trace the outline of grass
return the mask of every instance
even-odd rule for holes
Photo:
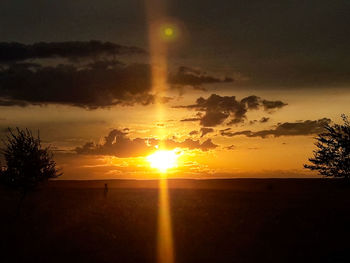
[[[175,262],[333,262],[349,262],[348,241],[350,234],[350,200],[349,195],[350,187],[344,185],[338,180],[306,179],[236,179],[234,180],[171,180],[169,184],[170,201],[173,226],[175,253]],[[158,181],[137,181],[118,180],[107,182],[109,187],[108,194],[104,193],[104,181],[60,181],[50,182],[48,186],[29,195],[24,201],[20,216],[13,218],[18,200],[18,195],[6,189],[0,189],[1,233],[0,249],[2,262],[156,262],[156,248],[158,201]]]

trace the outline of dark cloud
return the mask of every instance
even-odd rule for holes
[[[190,132],[189,135],[191,136],[199,134],[199,131],[194,130]]]
[[[200,129],[201,135],[201,137],[205,136],[206,134],[214,132],[214,129],[212,128],[207,128],[205,127]]]
[[[201,112],[197,112],[195,115],[195,117],[189,118],[181,119],[181,122],[193,122],[200,121],[203,116],[203,113]]]
[[[215,144],[214,144],[211,139],[208,139],[202,142],[202,143],[198,140],[187,139],[184,141],[180,142],[170,139],[169,139],[162,142],[166,148],[172,149],[175,148],[186,148],[192,150],[198,149],[204,151],[206,151],[217,148],[219,146]]]
[[[262,103],[263,106],[266,111],[268,111],[278,109],[283,107],[287,105],[287,104],[281,101],[273,101],[263,100]]]
[[[258,122],[261,123],[265,123],[269,121],[271,119],[267,117],[263,117],[259,120],[254,119],[256,120],[250,120],[249,123],[250,124],[252,125]]]
[[[291,123],[287,122],[278,124],[274,129],[257,131],[255,132],[248,130],[236,132],[232,132],[228,130],[221,130],[220,132],[222,136],[233,137],[233,136],[244,135],[248,137],[258,137],[265,138],[269,136],[277,137],[284,136],[301,136],[317,134],[323,132],[325,125],[330,124],[331,120],[327,118],[322,118],[322,119],[311,121],[313,120],[308,120],[304,121]]]
[[[138,104],[147,105],[155,102],[155,96],[151,94],[151,68],[149,64],[137,64],[137,63],[126,65],[118,61],[112,60],[99,60],[85,65],[71,64],[61,64],[54,66],[44,66],[39,64],[29,63],[15,63],[0,68],[0,105],[5,106],[11,106],[15,105],[20,106],[51,104],[63,104],[76,106],[93,109],[101,107],[106,107],[116,105],[131,105]],[[168,102],[171,98],[162,98],[161,101]],[[196,119],[190,119],[191,121],[198,120]],[[183,85],[187,85],[184,80]]]
[[[184,118],[186,119],[182,119],[181,122],[192,122],[199,121],[202,119],[198,118]]]
[[[92,109],[117,105],[132,105],[136,104],[147,105],[155,102],[155,96],[151,91],[151,68],[150,64],[140,63],[125,64],[115,59],[117,55],[146,53],[143,49],[118,45],[110,42],[90,41],[86,42],[56,42],[48,43],[42,42],[29,45],[17,43],[0,43],[0,106],[19,106],[53,104],[62,104],[82,107]],[[221,82],[231,82],[232,80],[227,78],[222,80],[193,69],[181,66],[176,74],[169,73],[169,84],[179,88],[187,86],[198,88],[203,84]],[[49,63],[42,61],[46,58],[62,58],[69,59],[68,63],[60,64],[59,59]],[[165,103],[171,98],[156,98]],[[89,58],[85,64],[79,58]],[[37,59],[35,63],[27,60]]]
[[[246,113],[250,110],[256,110],[262,108],[267,111],[270,111],[274,109],[278,109],[283,107],[288,104],[278,101],[271,101],[263,100],[259,97],[253,95],[246,97],[241,100],[237,100],[235,96],[221,96],[216,94],[212,94],[211,96],[206,99],[202,97],[198,98],[196,104],[183,106],[176,106],[176,108],[182,108],[193,109],[204,113],[200,118],[200,125],[207,127],[211,127],[216,126],[223,123],[228,119],[228,125],[236,124],[243,122],[246,118]]]
[[[236,146],[235,145],[231,145],[224,148],[228,150],[232,150],[236,149]]]
[[[88,142],[82,146],[75,149],[76,153],[81,154],[104,155],[109,155],[118,157],[123,158],[145,156],[151,153],[155,150],[155,146],[161,144],[167,149],[181,148],[194,149],[198,149],[203,151],[207,151],[211,149],[215,149],[217,146],[209,139],[201,143],[199,140],[186,139],[185,141],[179,142],[174,139],[167,139],[162,141],[152,138],[140,138],[130,139],[125,132],[115,129],[114,128],[105,138],[105,142],[102,144],[96,144],[92,142]]]
[[[151,82],[150,78],[151,72],[150,66],[146,64],[138,64],[122,65],[118,63],[103,63],[96,65],[96,63],[85,66],[82,68],[75,65],[39,66],[34,68],[31,66],[26,66],[14,64],[0,70],[0,104],[4,106],[9,106],[14,105],[25,106],[29,104],[38,105],[49,104],[49,103],[70,105],[88,108],[92,109],[101,107],[105,107],[119,104],[124,105],[130,105],[137,104],[147,105],[155,101],[155,96],[150,93],[151,89]],[[165,102],[170,99],[165,97]]]
[[[199,70],[183,66],[179,67],[177,72],[173,74],[170,74],[168,80],[170,84],[177,88],[180,86],[180,87],[187,86],[191,86],[195,89],[204,90],[206,89],[202,87],[203,84],[218,83],[229,83],[235,81],[231,78],[227,77],[223,79],[216,77],[211,76],[206,73]]]
[[[229,114],[227,113],[222,112],[218,111],[207,111],[203,116],[200,121],[200,123],[202,126],[206,126],[210,127],[212,126],[216,126],[222,123],[228,118]],[[230,123],[231,125],[231,122]]]
[[[244,135],[250,137],[252,136],[249,136],[253,133],[252,132],[248,130],[246,131],[233,132],[229,131],[222,130],[221,133],[222,136],[231,137],[240,135]]]
[[[249,123],[251,125],[255,124],[257,121],[258,120],[250,120]]]
[[[71,41],[69,42],[42,42],[31,44],[25,44],[14,42],[0,42],[0,63],[17,62],[32,59],[58,58],[75,59],[87,57],[109,56],[113,56],[125,54],[144,54],[147,52],[141,48],[124,46],[109,42],[93,41]]]
[[[261,123],[265,123],[269,121],[271,119],[268,117],[263,117],[258,121]]]
[[[241,100],[241,104],[242,104],[248,109],[257,109],[259,108],[261,104],[261,100],[260,97],[253,95],[246,97]]]

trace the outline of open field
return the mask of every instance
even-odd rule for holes
[[[312,179],[237,179],[233,180],[169,180],[170,204],[174,238],[175,262],[340,262],[350,262],[349,240],[350,236],[350,185],[344,185],[338,180]],[[19,216],[15,216],[19,196],[6,189],[0,188],[0,208],[1,262],[141,262],[157,262],[156,251],[158,196],[157,181],[117,181],[108,181],[109,192],[105,194],[103,189],[105,181],[60,181],[50,182],[48,186],[28,195],[24,201]]]

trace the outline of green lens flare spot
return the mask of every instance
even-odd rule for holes
[[[164,34],[169,37],[173,36],[174,34],[174,29],[169,27],[168,27],[164,29]]]

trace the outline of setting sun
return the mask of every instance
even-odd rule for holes
[[[166,172],[167,169],[176,167],[177,165],[178,154],[173,150],[172,151],[164,150],[160,150],[147,157],[147,160],[152,168],[155,168],[162,172]]]

